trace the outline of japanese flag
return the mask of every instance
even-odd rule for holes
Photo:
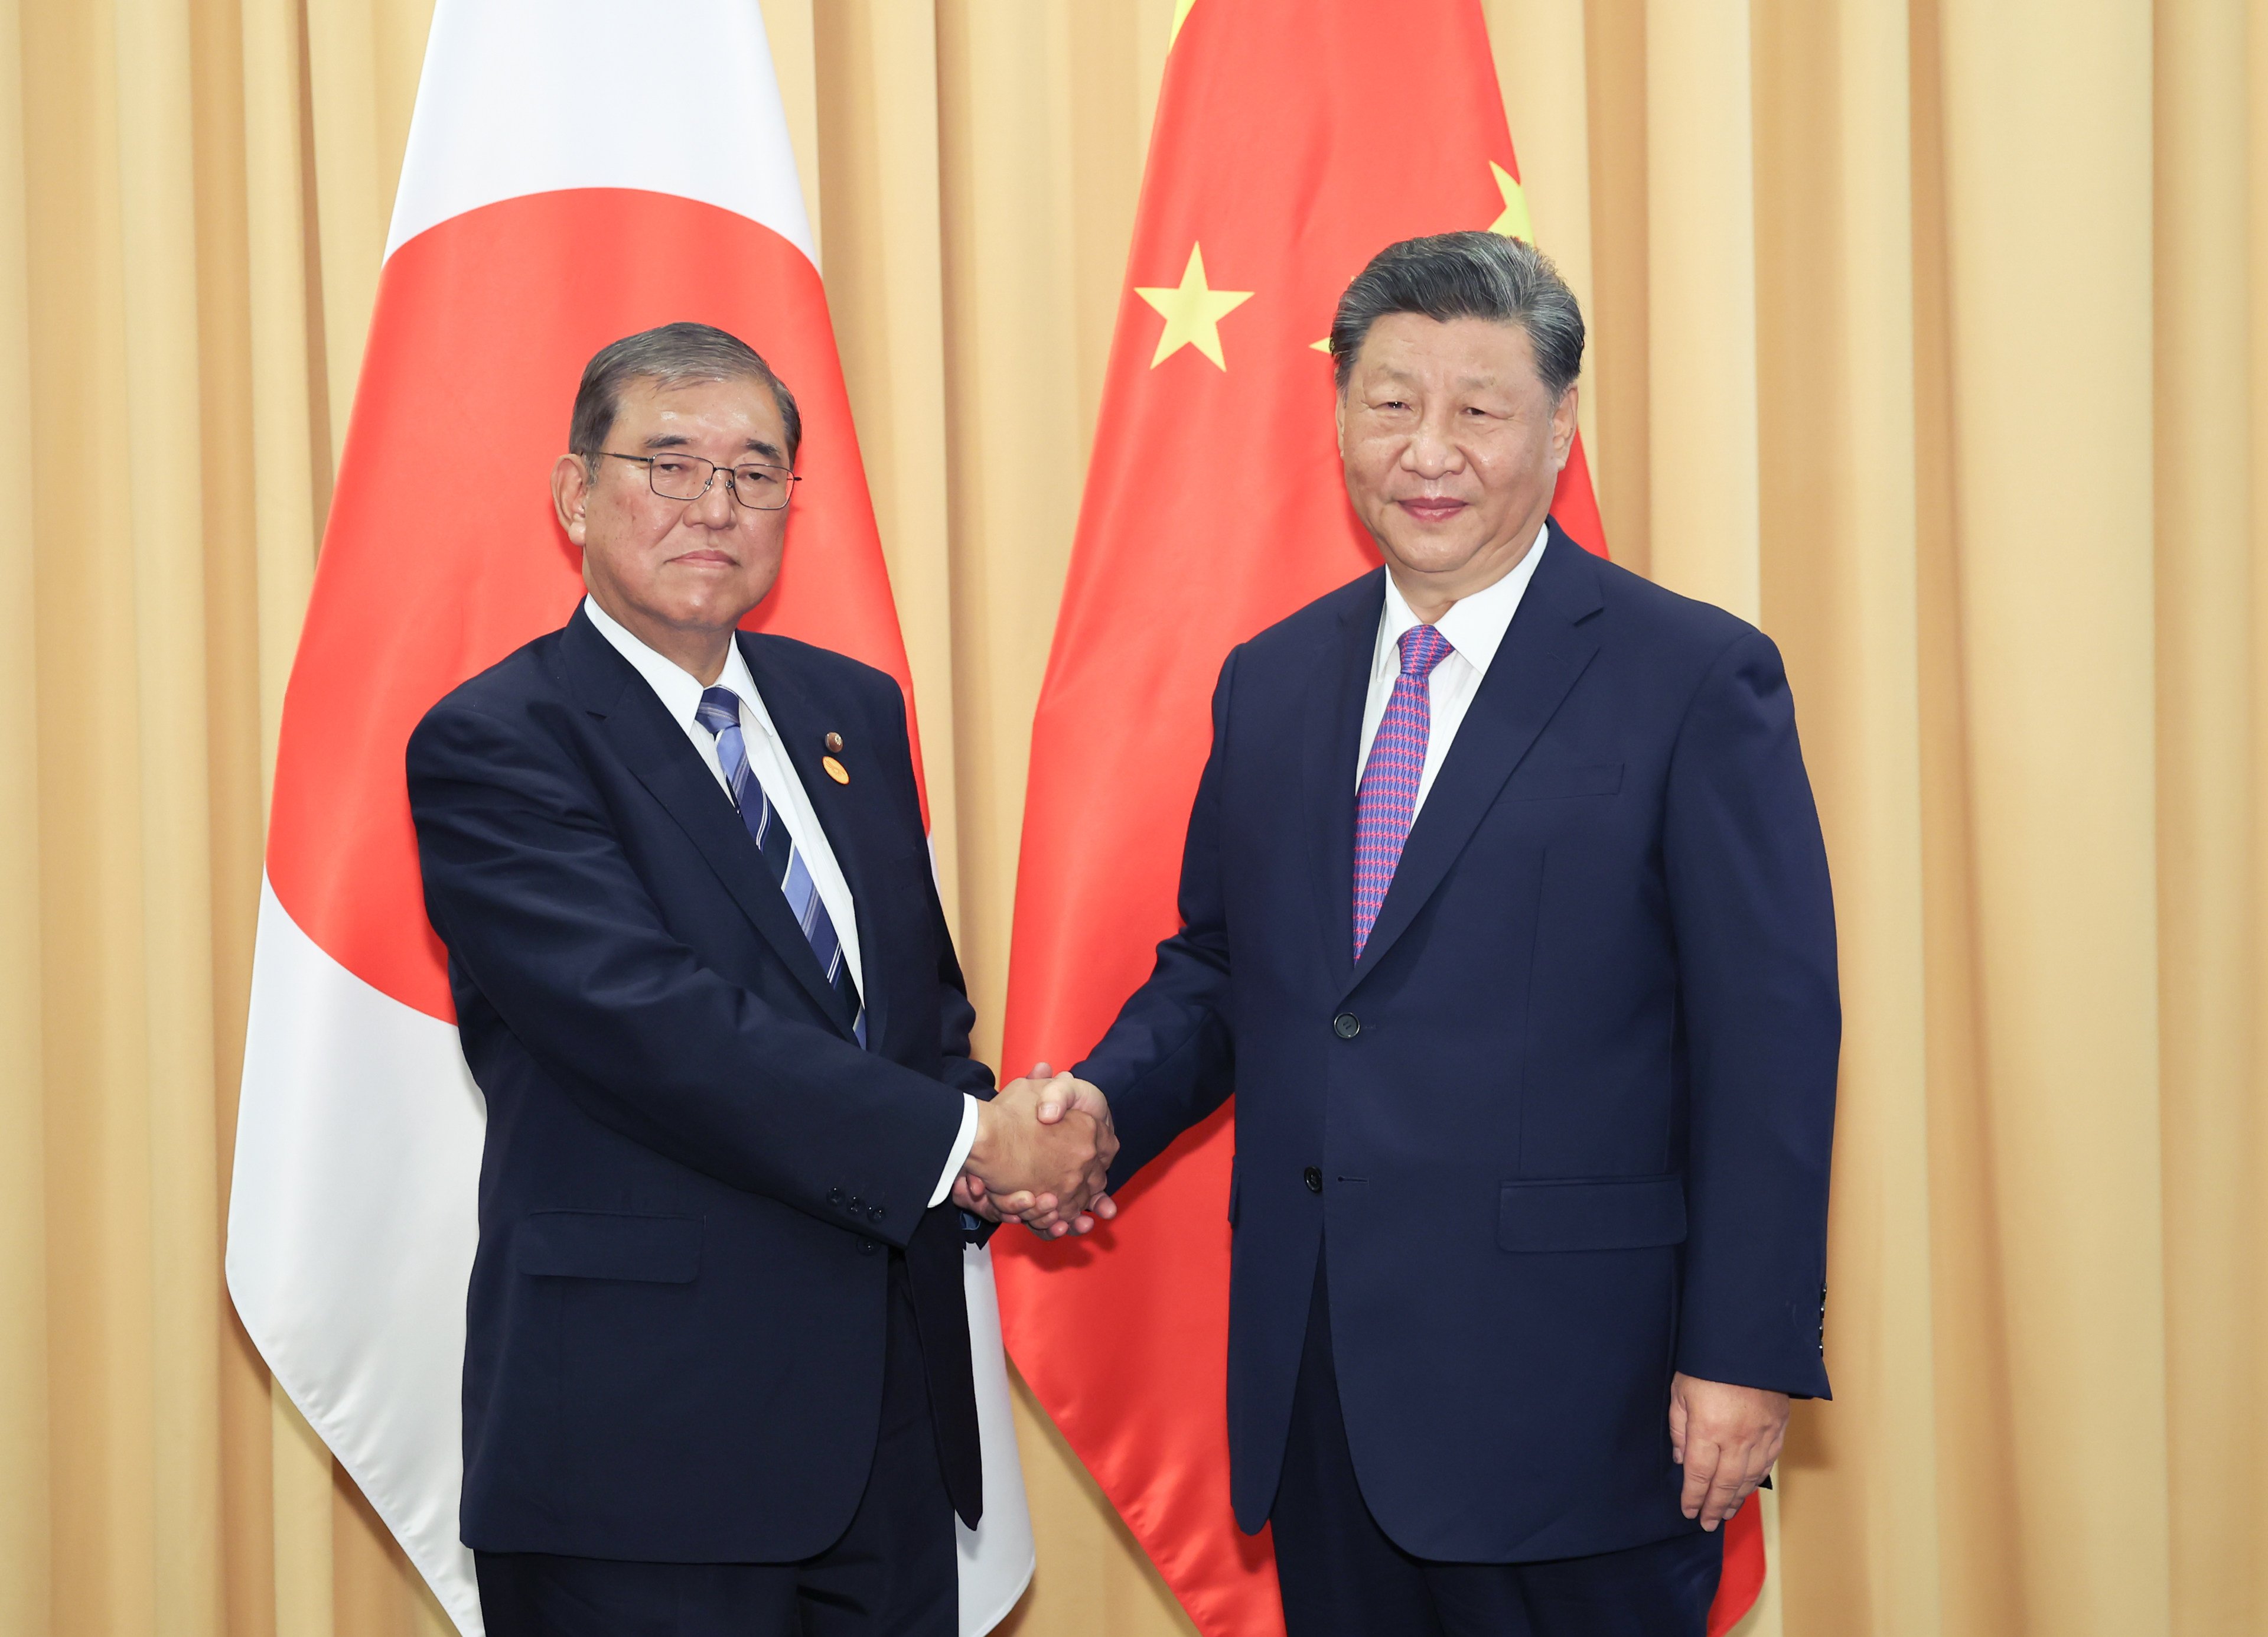
[[[748,623],[847,653],[910,684],[777,83],[755,0],[685,0],[664,9],[566,0],[438,0],[353,413],[282,725],[254,970],[228,1235],[227,1280],[240,1315],[276,1377],[390,1528],[464,1633],[482,1630],[469,1553],[459,1544],[460,1378],[484,1111],[458,1045],[442,951],[424,917],[402,762],[409,730],[442,694],[569,617],[582,591],[578,556],[554,523],[547,486],[584,362],[607,342],[674,320],[711,322],[754,345],[796,393],[804,417],[803,485],[778,585]],[[1013,1434],[989,1253],[974,1250],[966,1264],[986,1487],[982,1529],[960,1534],[961,1632],[989,1631],[1028,1582],[1035,1555]]]

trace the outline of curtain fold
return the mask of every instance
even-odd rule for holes
[[[37,1633],[49,1629],[49,1457],[46,1097],[40,893],[38,673],[34,644],[19,638],[0,645],[0,1036],[12,1044],[0,1082],[0,1471],[11,1476],[0,1484],[0,1627]],[[20,11],[18,0],[0,0],[0,439],[18,451],[28,448],[33,431]],[[35,608],[36,554],[32,532],[19,526],[0,536],[0,599],[19,610]]]
[[[1997,1299],[1958,1341],[1993,1388],[1941,1375],[1952,1413],[1973,1417],[1948,1477],[1992,1462],[2017,1504],[1977,1523],[1967,1544],[1995,1540],[1998,1561],[1963,1567],[1999,1582],[2029,1630],[2144,1630],[2167,1609],[2166,1347],[2158,1116],[2152,520],[2151,37],[2146,5],[2102,5],[2079,31],[2061,7],[1947,2],[1938,18],[1950,476],[1950,617],[1959,628],[1966,824],[1946,841],[1968,877],[1962,935],[1972,979],[1964,1071],[1972,1111],[1950,1122],[1974,1195],[1943,1194],[1948,1252],[1967,1236],[1993,1265]],[[2048,1482],[2081,1429],[2110,1429],[2087,1482]]]
[[[1845,1030],[1830,1275],[1830,1347],[1837,1403],[1800,1412],[1783,1460],[1782,1589],[1788,1631],[1931,1632],[1940,1629],[1925,987],[1913,227],[1909,169],[1910,65],[1904,8],[1893,0],[1824,9],[1796,0],[1762,0],[1756,75],[1761,554],[1764,616],[1795,674],[1806,751],[1835,852]]]
[[[2260,586],[2255,583],[2249,405],[2259,375],[2243,344],[2255,274],[2248,258],[2248,105],[2247,7],[2214,0],[2155,18],[2153,277],[2157,371],[2154,398],[2159,975],[2170,1597],[2178,1626],[2214,1632],[2260,1622],[2258,1591],[2239,1570],[2262,1558],[2261,1509],[2227,1504],[2252,1486],[2260,1378],[2256,1290],[2262,1265],[2255,1181],[2259,1174],[2260,857]]]
[[[2268,26],[2245,0],[1485,0],[1533,219],[1593,321],[1581,417],[1616,558],[1761,621],[1786,653],[1836,873],[1847,1024],[1827,1309],[1835,1404],[1800,1406],[1778,1479],[1771,1592],[1749,1637],[2241,1637],[2268,1626],[2265,1213],[2268,977],[2268,513],[2252,477],[2268,461]],[[26,496],[0,557],[0,592],[30,616],[0,669],[0,1628],[126,1637],[439,1637],[443,1617],[247,1346],[220,1285],[220,1238],[273,735],[356,379],[431,5],[424,0],[129,0],[40,8],[0,0],[0,428]],[[936,854],[990,1049],[997,1044],[1029,727],[1072,533],[1174,0],[768,0],[766,7],[918,691]],[[1187,1631],[1160,1581],[1027,1396],[1019,1412],[1042,1564],[1012,1633]]]

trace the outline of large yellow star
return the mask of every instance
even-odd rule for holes
[[[1490,168],[1500,193],[1503,207],[1500,214],[1491,225],[1489,231],[1500,235],[1533,243],[1533,229],[1521,183],[1495,162],[1490,161]]]
[[[1200,246],[1194,244],[1179,287],[1137,287],[1136,292],[1167,320],[1152,362],[1153,368],[1183,346],[1192,345],[1224,371],[1226,364],[1219,333],[1219,321],[1249,299],[1254,291],[1216,291],[1208,286]]]

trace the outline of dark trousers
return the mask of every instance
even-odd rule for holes
[[[1281,1484],[1270,1518],[1288,1637],[1703,1637],[1722,1564],[1722,1533],[1694,1532],[1624,1550],[1572,1559],[1508,1564],[1453,1563],[1418,1559],[1395,1545],[1373,1519],[1361,1494],[1347,1442],[1332,1355],[1325,1282],[1320,1267],[1294,1397]]]
[[[886,1365],[880,1435],[865,1492],[843,1536],[815,1558],[784,1564],[630,1562],[526,1553],[475,1553],[475,1566],[488,1637],[954,1637],[957,1628],[957,1553],[953,1515],[939,1456],[909,1282],[902,1254],[891,1252]]]

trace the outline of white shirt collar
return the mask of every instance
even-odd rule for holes
[[[637,669],[674,718],[688,727],[697,722],[697,710],[705,689],[699,680],[671,660],[650,647],[613,617],[586,594],[582,608],[595,628]],[[741,701],[744,719],[753,719],[768,736],[776,734],[737,640],[730,645],[727,659],[716,684],[731,689]]]
[[[1485,673],[1503,639],[1548,544],[1548,521],[1520,563],[1499,580],[1455,602],[1434,625],[1453,649],[1480,672]],[[1403,634],[1424,623],[1410,609],[1389,571],[1387,574],[1381,636],[1374,652],[1373,675],[1399,674],[1399,644]]]

